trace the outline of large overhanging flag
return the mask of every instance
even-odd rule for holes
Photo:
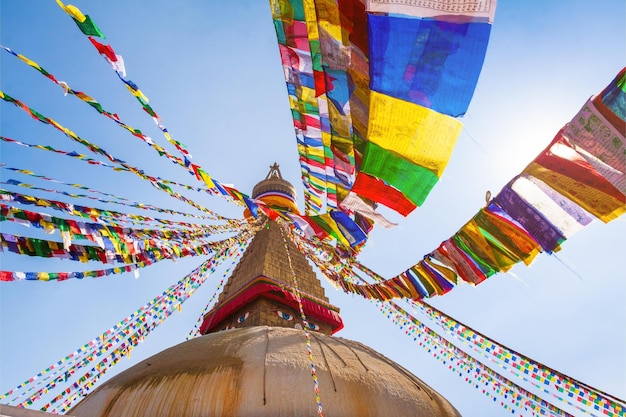
[[[361,211],[362,203],[354,204],[356,198],[371,206],[380,203],[406,216],[425,200],[445,169],[462,127],[457,118],[466,112],[473,94],[484,59],[496,6],[496,0],[459,1],[455,0],[412,1],[382,0],[271,0],[272,10],[298,144],[299,157],[305,189],[305,207],[308,213],[318,213],[338,208],[368,217],[371,210]]]

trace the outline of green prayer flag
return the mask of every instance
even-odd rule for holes
[[[103,113],[103,108],[100,103],[99,103],[95,101],[86,101],[87,103],[88,104],[94,108],[100,113]]]
[[[33,238],[31,241],[34,251],[36,256],[45,257],[51,257],[52,252],[51,251],[48,245],[47,241]]]
[[[423,203],[432,189],[439,179],[435,173],[426,168],[405,159],[393,152],[383,148],[369,141],[365,147],[363,161],[361,167],[361,171],[379,179],[399,190],[406,198],[419,207]]]
[[[62,231],[66,231],[64,232],[70,231],[70,227],[68,223],[65,219],[55,217],[51,219],[53,224],[54,224]]]
[[[86,19],[82,22],[72,18],[83,33],[88,36],[95,36],[105,38],[104,34],[103,34],[88,15],[85,15]]]
[[[155,117],[156,117],[156,114],[150,105],[146,104],[142,106],[144,107],[143,108],[150,116]]]
[[[48,118],[38,112],[34,110],[30,109],[30,111],[33,117],[44,123],[49,124]]]

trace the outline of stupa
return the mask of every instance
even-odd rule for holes
[[[67,413],[79,417],[180,417],[229,416],[268,417],[325,415],[335,417],[349,416],[370,417],[449,417],[461,415],[450,403],[421,380],[396,363],[363,344],[332,335],[343,327],[338,307],[331,305],[312,267],[276,223],[270,221],[255,236],[230,277],[214,308],[205,315],[201,330],[203,335],[165,350],[124,371],[100,386]],[[274,163],[266,177],[253,188],[252,197],[286,210],[297,211],[295,187],[282,178],[278,165]],[[300,306],[307,320],[302,321]]]

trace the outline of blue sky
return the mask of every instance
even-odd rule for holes
[[[445,173],[424,204],[405,219],[385,212],[399,227],[374,231],[359,260],[385,277],[394,276],[416,262],[459,229],[483,205],[486,190],[495,194],[536,156],[591,95],[598,93],[624,65],[626,5],[621,0],[596,2],[562,1],[499,2],[483,70],[469,110],[461,120],[465,126]],[[273,161],[279,162],[283,176],[301,189],[296,146],[283,76],[268,2],[247,0],[194,2],[136,1],[130,3],[117,0],[105,2],[73,2],[96,22],[116,52],[124,57],[128,78],[138,84],[175,139],[187,145],[196,162],[216,178],[247,193],[264,177]],[[510,273],[496,275],[477,287],[462,285],[430,303],[484,334],[548,366],[618,397],[626,398],[626,312],[623,301],[626,294],[625,252],[626,220],[622,217],[606,225],[596,221],[570,238],[555,256],[542,254],[528,267],[519,264]],[[113,325],[197,266],[201,260],[193,257],[173,263],[169,261],[142,270],[138,281],[130,274],[99,279],[57,283],[21,282],[0,284],[0,391],[4,392],[53,363]],[[0,43],[32,59],[73,88],[91,95],[129,124],[149,134],[159,144],[173,150],[104,61],[55,2],[1,0]],[[1,89],[130,163],[156,175],[193,184],[195,179],[74,97],[64,96],[61,89],[4,51],[0,56]],[[334,290],[323,280],[329,300],[340,307],[346,327],[338,336],[366,343],[404,366],[447,397],[464,416],[486,417],[510,415],[429,356],[366,301]],[[128,174],[90,167],[61,155],[0,143],[1,163],[139,201],[189,211],[187,207]],[[123,362],[115,372],[184,339],[220,280],[216,276]],[[52,128],[34,121],[10,104],[0,104],[0,134],[19,140],[89,153]],[[23,257],[4,252],[0,257],[1,270],[64,271],[91,269],[88,265]],[[241,210],[216,198],[198,197],[198,201],[225,214],[239,217]],[[49,188],[50,184],[1,169],[0,180],[15,179]],[[2,231],[27,235],[34,231],[2,223]],[[2,186],[20,193],[28,190]]]

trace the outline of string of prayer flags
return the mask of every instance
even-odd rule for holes
[[[245,226],[235,229],[221,225],[214,226],[208,225],[201,228],[185,229],[168,228],[167,230],[142,229],[105,225],[98,223],[83,222],[51,216],[43,213],[38,213],[0,204],[0,221],[7,220],[42,229],[49,235],[58,230],[63,238],[63,245],[65,249],[69,248],[73,239],[86,239],[96,244],[100,247],[121,255],[125,253],[134,254],[144,245],[147,240],[158,242],[157,247],[164,242],[174,242],[174,244],[183,244],[196,239],[201,239],[212,236],[218,233],[231,232],[238,230],[245,230]]]
[[[472,330],[457,323],[457,329],[445,333],[468,345],[467,340],[472,340],[473,346],[486,357],[491,357],[493,364],[501,368],[503,372],[497,372],[471,355],[466,353],[435,331],[425,325],[397,304],[378,302],[382,314],[392,321],[429,353],[472,386],[481,390],[484,395],[491,398],[503,408],[520,414],[528,411],[533,416],[549,415],[562,416],[570,416],[569,408],[579,413],[594,415],[599,412],[606,416],[617,417],[623,415],[625,408],[624,402],[532,361],[526,362],[524,357],[513,354],[509,356],[505,348],[490,345],[489,340],[475,334]],[[529,378],[536,381],[530,384],[540,392],[548,394],[549,402],[532,391],[523,387],[521,383],[528,382]],[[512,373],[520,380],[512,380],[508,373]],[[558,405],[553,404],[554,400],[561,401]],[[457,331],[458,327],[464,330]]]
[[[360,294],[366,298],[385,300],[405,297],[415,300],[446,294],[460,279],[475,286],[498,272],[506,272],[519,262],[529,265],[540,252],[552,253],[560,250],[562,243],[595,218],[608,222],[626,213],[626,193],[620,188],[624,181],[624,154],[625,132],[612,127],[611,123],[594,107],[597,100],[592,98],[573,119],[556,136],[544,151],[539,154],[519,175],[514,178],[474,216],[452,236],[414,265],[395,277],[371,284],[357,284],[340,278],[337,282],[345,291]],[[625,77],[625,71],[621,71],[609,86],[609,91],[620,90],[613,95],[620,96]],[[612,119],[619,119],[624,124],[623,116],[613,113]]]
[[[188,169],[189,162],[171,154],[164,148],[157,144],[149,137],[144,134],[138,129],[132,127],[122,122],[117,114],[104,110],[103,106],[96,100],[83,92],[72,89],[66,82],[59,81],[52,75],[43,69],[40,65],[26,57],[15,52],[6,46],[0,45],[3,49],[21,60],[37,70],[56,84],[62,87],[65,93],[75,96],[95,109],[101,114],[112,120],[118,125],[128,131],[134,136],[140,139],[154,149],[160,156],[164,156],[172,162]],[[106,47],[100,44],[92,38],[89,38],[95,46],[97,43],[97,49],[102,52],[109,61],[117,56],[121,60],[120,56],[115,54],[109,46]]]
[[[102,161],[95,160],[85,155],[77,153],[76,151],[69,151],[59,150],[47,145],[40,145],[25,143],[25,142],[3,136],[0,135],[0,140],[9,143],[30,148],[34,148],[68,156],[73,158],[78,159],[93,165],[103,166],[111,169],[115,171],[119,171],[130,172],[130,170],[122,166],[112,165]],[[160,182],[167,185],[173,185],[193,191],[200,192],[208,191],[205,188],[195,187],[182,183],[158,177],[147,176],[154,182]],[[216,185],[211,182],[209,184],[210,177],[204,172],[202,177],[210,192],[215,192]],[[192,168],[200,170],[197,166],[192,164]],[[223,218],[218,215],[214,215],[218,218]]]
[[[506,409],[518,409],[530,412],[534,415],[542,415],[548,411],[555,415],[570,415],[562,405],[584,413],[593,413],[601,410],[604,415],[616,417],[622,415],[626,409],[625,402],[537,362],[485,336],[426,303],[405,294],[411,290],[407,287],[370,287],[357,271],[377,283],[385,282],[383,278],[353,258],[338,259],[333,252],[323,247],[313,247],[309,242],[292,235],[299,249],[309,257],[332,282],[344,288],[370,288],[370,293],[378,295],[371,298],[380,306],[383,313],[436,358],[446,364],[448,368],[477,388],[482,387],[485,395],[499,399],[499,404]],[[444,332],[433,330],[397,304],[392,302],[380,302],[396,289],[400,292],[406,288],[404,297],[408,298],[413,309],[421,312]],[[454,340],[464,345],[478,355],[470,355],[448,340]],[[534,390],[560,402],[558,406],[540,398]],[[532,392],[524,386],[532,387]],[[491,392],[485,391],[488,386]]]
[[[164,213],[180,215],[205,219],[212,219],[212,217],[206,216],[200,216],[168,209],[162,209],[157,207],[136,202],[130,204],[122,202],[118,200],[109,200],[100,198],[85,194],[76,194],[54,189],[50,189],[39,187],[10,178],[5,181],[0,181],[0,184],[5,185],[10,185],[23,187],[32,190],[46,191],[47,192],[60,194],[72,198],[84,198],[94,200],[103,203],[107,203],[120,204],[136,208],[147,210],[152,210]]]
[[[330,126],[330,112],[339,120],[344,115],[328,98],[325,85],[326,81],[322,67],[322,47],[321,33],[317,26],[315,4],[311,1],[289,2],[272,1],[270,5],[278,42],[280,55],[287,84],[287,89],[297,142],[303,182],[305,187],[305,213],[310,214],[320,213],[327,206],[331,208],[336,207],[336,186],[344,180],[350,181],[349,172],[344,176],[335,174],[331,147],[333,134],[346,136],[349,140],[349,132],[345,131],[345,123],[343,131],[332,132]],[[340,84],[342,79],[332,79]],[[353,170],[348,166],[348,171]]]
[[[190,256],[199,256],[209,254],[219,242],[206,241],[205,237],[188,239],[182,241],[170,240],[162,241],[151,238],[138,240],[114,238],[108,239],[100,238],[99,240],[103,247],[71,243],[71,231],[61,229],[62,242],[28,237],[6,233],[0,233],[0,248],[5,248],[10,252],[22,255],[50,258],[56,258],[82,262],[97,261],[104,263],[112,263],[117,262],[127,264],[133,264],[139,262],[155,262],[168,258],[180,258]]]
[[[606,410],[605,415],[618,416],[626,410],[626,405],[620,400],[533,360],[505,346],[466,326],[428,304],[420,302],[412,302],[413,307],[417,308],[443,329],[457,340],[470,347],[494,365],[522,381],[532,384],[534,388],[543,393],[583,412],[589,412],[593,410]],[[404,314],[411,317],[405,310],[399,309]]]
[[[0,184],[7,184],[19,186],[35,190],[40,190],[60,194],[74,198],[85,198],[104,203],[110,203],[146,210],[201,219],[215,220],[214,216],[201,215],[163,208],[152,205],[134,201],[108,193],[92,189],[77,183],[71,184],[40,175],[36,174],[32,171],[10,167],[2,166],[2,169],[9,170],[59,184],[88,191],[93,194],[101,194],[112,198],[111,200],[99,198],[92,195],[84,194],[76,194],[54,189],[46,189],[12,179],[8,179],[5,181],[0,181]]]
[[[26,280],[33,281],[65,281],[71,279],[99,278],[115,274],[120,274],[129,272],[133,272],[138,279],[139,275],[139,269],[153,264],[153,261],[149,260],[145,262],[140,262],[123,266],[96,270],[63,272],[35,272],[13,271],[0,271],[0,281],[6,282]]]
[[[450,157],[462,126],[455,118],[464,114],[472,98],[485,55],[496,6],[495,0],[465,3],[461,5],[432,3],[415,5],[382,0],[363,2],[340,0],[332,4],[322,0],[273,0],[271,7],[294,125],[305,192],[306,214],[316,214],[342,207],[342,200],[347,196],[385,205],[406,216],[424,201],[440,177]]]
[[[92,207],[71,204],[55,200],[51,200],[27,195],[0,189],[0,201],[7,203],[17,203],[27,205],[33,205],[39,207],[49,208],[83,218],[94,220],[98,219],[105,224],[115,226],[120,226],[123,222],[134,223],[154,223],[158,225],[163,229],[180,226],[195,229],[206,227],[206,225],[151,217],[96,208]],[[239,220],[229,220],[225,228],[236,229],[246,222]]]
[[[125,84],[127,88],[140,103],[142,107],[151,117],[160,130],[162,131],[166,139],[182,154],[184,159],[189,163],[191,156],[184,146],[179,142],[173,139],[166,127],[162,125],[162,121],[160,118],[148,103],[148,99],[133,81],[126,79],[126,75],[122,57],[114,52],[113,48],[107,44],[103,44],[92,37],[93,36],[104,38],[103,34],[96,35],[92,35],[84,31],[80,25],[78,25],[81,30],[88,38],[97,51],[104,57],[114,70],[120,79]],[[57,4],[73,18],[74,16],[60,0],[57,0]],[[79,13],[81,12],[74,7]]]
[[[34,148],[68,156],[87,162],[91,165],[95,165],[104,166],[112,169],[116,171],[129,171],[125,168],[114,165],[101,161],[90,158],[85,155],[77,153],[76,151],[65,151],[56,149],[48,145],[42,145],[25,143],[25,142],[3,136],[0,136],[0,140],[9,143],[21,146],[30,148]]]
[[[481,390],[484,395],[499,402],[500,406],[513,412],[522,412],[531,410],[531,415],[540,415],[545,406],[544,401],[539,397],[492,370],[448,341],[436,332],[395,304],[376,301],[382,314],[398,326],[421,347],[469,384],[475,388]],[[555,415],[564,415],[560,409],[554,408]],[[534,410],[539,411],[535,414]]]
[[[443,363],[453,372],[489,397],[499,401],[500,405],[504,408],[511,411],[544,410],[551,406],[557,412],[561,411],[557,408],[550,405],[537,396],[494,371],[460,349],[437,332],[428,327],[394,303],[383,303],[377,299],[375,299],[382,313],[395,324],[399,326],[410,337],[435,358]],[[311,258],[327,277],[331,278],[333,282],[337,282],[337,278],[332,277],[339,273],[345,273],[346,269],[339,268],[331,269],[327,258],[331,254],[327,251],[321,250],[313,254],[310,250]],[[370,270],[357,263],[355,267],[360,269],[374,279],[378,280],[382,279]],[[355,283],[356,276],[351,274],[344,278],[351,283]],[[321,258],[314,255],[321,254]]]
[[[122,341],[130,334],[129,330],[137,330],[146,325],[159,324],[162,320],[156,321],[163,312],[167,313],[169,309],[180,306],[179,297],[189,294],[195,289],[193,284],[197,282],[197,273],[205,274],[208,269],[209,274],[215,271],[216,266],[228,258],[233,258],[233,254],[238,253],[250,236],[243,234],[236,238],[237,242],[232,241],[222,246],[216,254],[206,261],[190,275],[165,291],[151,302],[143,306],[134,313],[108,330],[99,337],[89,342],[69,355],[2,396],[0,400],[13,395],[12,402],[18,402],[24,396],[36,389],[56,374],[58,377],[30,396],[24,403],[32,404],[33,398],[37,398],[42,392],[54,387],[59,382],[63,380],[67,382],[68,376],[74,374],[76,369],[86,365],[93,359],[94,355],[101,356],[116,343]],[[15,393],[18,389],[31,385],[28,389],[20,394]],[[30,384],[36,381],[35,386]],[[161,319],[167,318],[161,315]]]
[[[241,253],[239,251],[242,246],[237,245],[233,247],[224,247],[219,257],[210,259],[174,286],[165,291],[161,297],[157,297],[157,302],[144,310],[148,320],[143,319],[130,325],[130,330],[138,330],[133,334],[126,330],[121,337],[113,337],[114,342],[123,342],[115,349],[94,366],[70,386],[70,391],[64,390],[42,408],[47,410],[53,408],[58,411],[66,410],[73,404],[85,395],[84,388],[90,388],[116,363],[124,357],[129,355],[132,350],[139,342],[143,341],[148,334],[176,310],[180,311],[181,306],[206,280],[211,273],[215,271],[215,267],[226,259],[231,258]],[[73,367],[72,372],[76,371],[83,366]],[[57,404],[63,397],[67,398],[63,403]],[[109,345],[105,347],[110,351],[113,345]],[[87,364],[84,360],[82,366]],[[73,395],[67,396],[73,391]]]
[[[40,66],[35,62],[21,54],[15,52],[11,49],[3,45],[0,45],[5,51],[11,54],[24,62],[38,71],[43,75],[48,78],[56,84],[60,83],[55,77]]]
[[[157,178],[149,176],[139,169],[134,167],[119,159],[114,157],[103,149],[92,143],[80,137],[70,130],[64,127],[55,121],[41,114],[25,105],[24,103],[0,91],[0,98],[15,105],[23,110],[36,120],[40,121],[43,123],[51,125],[62,132],[71,139],[85,146],[93,152],[106,156],[111,161],[120,165],[141,178],[151,183],[156,188],[165,192],[171,196],[190,205],[199,210],[204,212],[213,214],[213,212],[205,207],[198,204],[192,200],[176,192]]]

